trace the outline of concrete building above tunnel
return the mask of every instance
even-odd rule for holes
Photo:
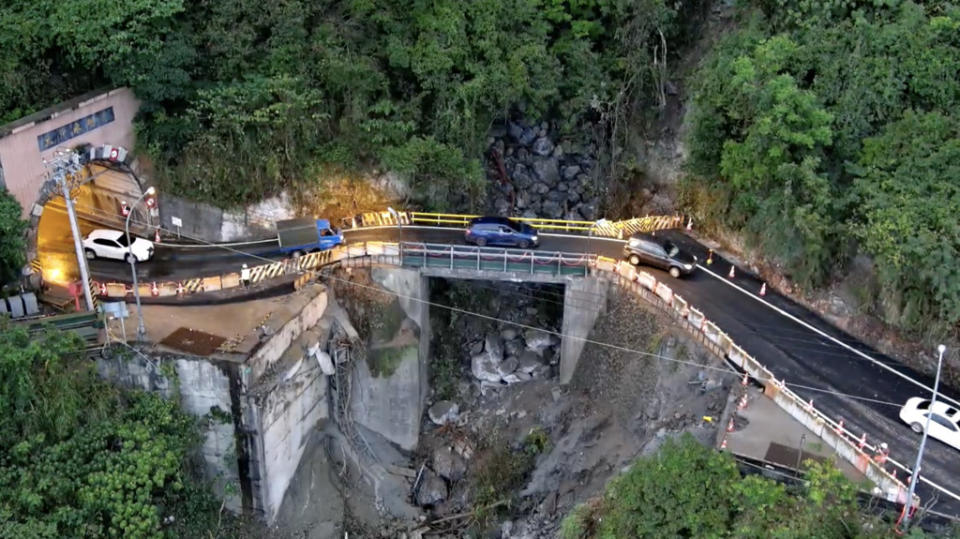
[[[33,212],[48,172],[44,165],[45,160],[51,160],[56,151],[89,145],[94,147],[108,145],[133,149],[135,142],[133,120],[139,109],[140,102],[128,87],[110,90],[102,90],[89,93],[40,111],[0,127],[0,186],[4,187],[21,203],[25,217]]]

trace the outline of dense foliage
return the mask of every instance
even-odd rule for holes
[[[692,179],[687,186],[689,201],[703,217],[720,226],[745,231],[765,252],[784,263],[803,286],[823,284],[858,253],[872,257],[877,269],[877,303],[871,307],[888,321],[909,329],[945,329],[960,321],[960,282],[957,277],[960,242],[957,154],[957,109],[960,99],[960,10],[944,2],[824,0],[757,0],[758,10],[745,10],[742,27],[725,38],[708,57],[697,77],[690,138]]]
[[[574,127],[585,117],[626,115],[655,80],[650,60],[656,45],[663,54],[661,33],[669,40],[680,31],[677,14],[688,3],[659,0],[412,0],[234,1],[135,0],[114,5],[95,0],[17,2],[0,0],[0,47],[5,53],[0,71],[11,84],[0,86],[0,122],[100,83],[131,86],[144,102],[138,141],[155,158],[168,189],[223,205],[257,200],[301,180],[316,178],[327,165],[356,170],[375,165],[407,176],[423,205],[437,207],[466,203],[480,192],[482,148],[491,121],[517,105],[532,120],[549,112]]]
[[[895,536],[889,526],[862,515],[856,504],[856,488],[835,468],[810,461],[806,485],[793,489],[757,475],[742,477],[729,454],[714,451],[699,444],[689,434],[680,439],[667,441],[657,454],[638,460],[623,474],[612,481],[601,498],[576,508],[563,522],[561,536],[565,539],[631,537],[876,537]]]
[[[75,336],[51,330],[43,335],[31,335],[0,320],[0,438],[0,537],[122,537],[189,536],[196,534],[215,516],[217,504],[185,473],[186,455],[197,441],[193,422],[179,410],[177,404],[152,394],[121,391],[98,379],[91,363],[80,354],[81,344]],[[173,516],[176,522],[164,524],[165,518]]]
[[[21,218],[22,210],[20,205],[12,195],[4,189],[0,189],[0,285],[10,282],[15,282],[20,274],[20,270],[26,262],[26,247],[25,234],[27,223]]]

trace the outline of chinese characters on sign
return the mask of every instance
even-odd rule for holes
[[[53,130],[47,132],[37,137],[38,145],[41,151],[54,147],[67,141],[106,124],[113,122],[115,118],[113,108],[108,107]]]

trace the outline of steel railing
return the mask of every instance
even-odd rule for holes
[[[589,254],[552,251],[542,251],[443,244],[404,242],[401,246],[400,253],[401,265],[407,266],[441,268],[453,270],[461,270],[536,273],[547,273],[555,275],[587,275],[589,268],[595,264],[597,256]]]

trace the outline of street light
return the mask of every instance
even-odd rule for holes
[[[137,337],[138,342],[143,342],[145,335],[145,329],[140,297],[136,267],[136,257],[133,252],[129,229],[130,219],[134,212],[135,207],[146,197],[154,195],[156,191],[152,185],[131,205],[130,210],[127,215],[125,221],[125,231],[128,250],[128,261],[131,267],[135,300],[138,318]]]
[[[917,457],[909,487],[904,513],[903,524],[904,530],[908,529],[911,517],[910,508],[912,506],[915,489],[920,477],[921,463],[930,425],[931,417],[934,412],[934,406],[936,401],[943,357],[946,348],[942,343],[938,347],[938,360],[934,386],[932,392],[932,398],[926,418],[926,422],[919,447]]]

